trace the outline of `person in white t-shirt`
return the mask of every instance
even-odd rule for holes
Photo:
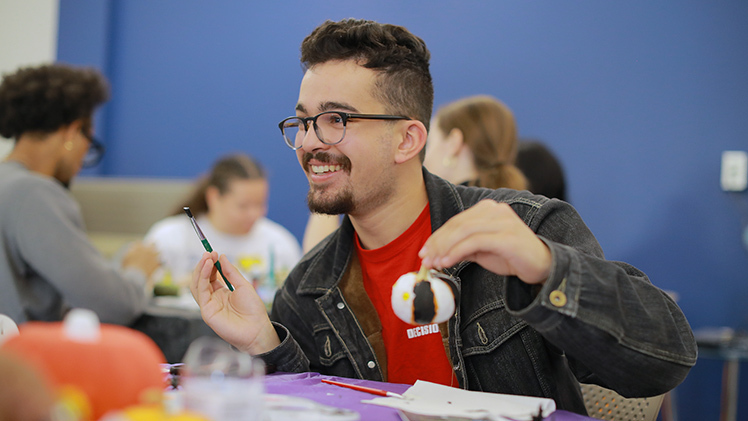
[[[180,206],[173,215],[154,224],[145,237],[145,241],[153,243],[160,252],[166,277],[170,277],[177,284],[186,283],[205,250],[198,239],[189,219],[182,210],[182,206],[189,206],[201,229],[215,251],[226,256],[254,285],[259,295],[268,306],[272,303],[275,292],[290,271],[300,259],[301,251],[298,241],[287,229],[266,217],[269,186],[263,169],[257,161],[247,155],[237,154],[223,157],[215,163],[210,174],[201,180],[190,198]]]

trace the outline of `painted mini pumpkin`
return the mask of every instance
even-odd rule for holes
[[[397,280],[392,289],[391,302],[395,314],[404,322],[415,325],[421,325],[444,322],[454,314],[459,293],[456,283],[450,276],[432,269],[427,272],[423,279],[419,279],[419,273],[415,272],[406,273]]]
[[[62,322],[42,322],[34,321],[25,323],[19,328],[20,334],[11,338],[3,344],[3,350],[17,355],[36,368],[43,375],[65,403],[74,403],[76,413],[80,412],[80,419],[97,420],[110,410],[116,410],[141,403],[145,393],[161,394],[165,385],[160,365],[165,362],[163,354],[154,342],[142,333],[119,325],[99,324],[98,318],[91,310],[73,309]]]

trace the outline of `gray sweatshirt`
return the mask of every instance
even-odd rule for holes
[[[20,162],[0,162],[0,314],[6,314],[19,324],[30,320],[53,321],[60,320],[71,307],[92,309],[103,323],[128,324],[141,314],[147,302],[145,290],[146,278],[141,271],[132,269],[124,270],[106,259],[94,248],[85,233],[80,208],[68,191],[55,179],[30,171]]]

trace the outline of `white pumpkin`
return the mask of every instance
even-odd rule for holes
[[[457,288],[453,281],[446,275],[430,269],[423,279],[419,279],[419,274],[415,272],[406,273],[397,280],[392,289],[391,302],[394,313],[404,322],[415,325],[421,325],[444,322],[454,315],[458,293]]]

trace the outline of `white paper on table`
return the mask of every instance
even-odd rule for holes
[[[551,399],[525,396],[470,391],[419,380],[403,394],[404,399],[391,397],[368,400],[363,402],[396,408],[411,413],[428,416],[453,417],[472,419],[504,420],[508,418],[519,420],[532,420],[532,416],[538,414],[540,407],[544,418],[556,409],[555,401]]]

